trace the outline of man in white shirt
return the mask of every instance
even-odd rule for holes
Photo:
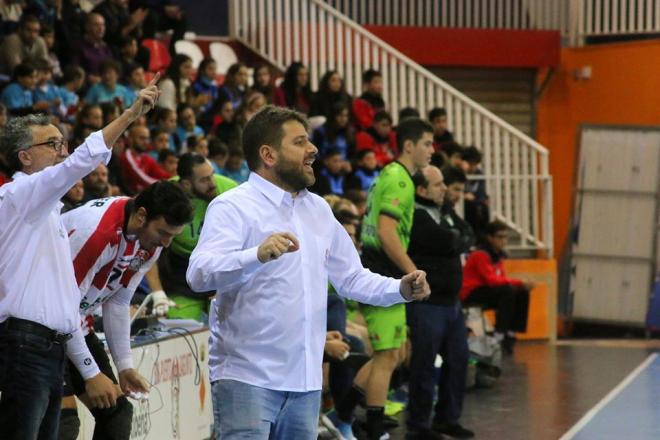
[[[111,147],[130,124],[153,108],[158,97],[157,76],[140,94],[134,105],[101,131],[93,133],[69,156],[66,142],[57,127],[51,124],[47,116],[28,116],[10,120],[0,136],[0,150],[14,170],[13,181],[0,187],[0,308],[0,431],[3,439],[55,439],[57,435],[66,345],[73,332],[80,329],[79,304],[81,300],[74,273],[67,234],[60,218],[61,198],[74,184],[104,161],[108,162],[111,156]]]
[[[363,268],[353,243],[324,200],[306,190],[315,180],[312,165],[318,150],[309,140],[304,116],[287,109],[269,106],[254,116],[243,131],[243,148],[252,173],[247,183],[216,198],[208,208],[199,242],[191,256],[187,274],[188,283],[194,291],[217,290],[211,328],[210,368],[216,429],[223,440],[244,439],[316,439],[322,381],[321,369],[326,330],[327,284],[329,279],[339,294],[365,303],[385,306],[406,301],[424,299],[430,294],[424,271],[415,271],[398,280],[375,274]]]

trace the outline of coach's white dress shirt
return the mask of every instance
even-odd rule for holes
[[[81,297],[74,274],[68,237],[60,217],[62,204],[60,200],[77,181],[94,170],[101,161],[109,162],[111,152],[105,144],[102,132],[92,133],[73,154],[61,163],[29,175],[19,172],[13,176],[13,181],[0,187],[0,323],[11,317],[34,321],[61,332],[71,333],[80,327],[79,305]]]
[[[321,389],[323,348],[325,343],[328,278],[341,295],[369,304],[386,306],[405,301],[399,291],[401,281],[375,274],[363,268],[353,243],[343,228],[335,219],[328,204],[320,197],[303,189],[296,198],[253,172],[246,183],[217,197],[208,208],[199,241],[190,258],[186,279],[194,291],[217,290],[215,310],[211,313],[210,380],[230,379],[273,390],[303,392]],[[257,248],[271,233],[292,232],[300,241],[300,249],[264,264],[257,259]]]

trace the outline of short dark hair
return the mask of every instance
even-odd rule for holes
[[[445,153],[448,158],[456,154],[458,154],[462,156],[464,149],[461,145],[454,141],[448,141],[450,142],[443,143],[441,147],[441,150]]]
[[[373,149],[369,148],[359,150],[356,154],[356,159],[358,162],[362,160],[369,154],[375,154],[375,152]]]
[[[477,147],[473,146],[467,146],[462,152],[461,157],[464,161],[475,164],[481,163],[482,159],[482,153]]]
[[[223,141],[216,137],[209,137],[208,140],[209,157],[213,157],[221,155],[226,157],[229,153],[227,145]]]
[[[170,225],[179,226],[189,223],[192,219],[193,210],[188,197],[178,184],[168,181],[159,181],[144,189],[135,199],[135,210],[141,207],[145,209],[147,213],[147,222],[163,217],[166,222]]]
[[[86,75],[84,71],[80,66],[74,65],[68,65],[63,67],[62,72],[62,85],[82,78]]]
[[[491,222],[486,225],[485,231],[488,236],[493,236],[497,234],[499,232],[508,230],[508,226],[504,223],[496,220]]]
[[[420,187],[427,188],[429,184],[429,181],[421,170],[419,170],[412,176],[412,180],[415,188]]]
[[[195,166],[203,164],[207,162],[205,158],[199,154],[191,152],[181,155],[177,167],[177,174],[181,180],[190,180],[193,175],[193,169]]]
[[[419,112],[416,108],[410,107],[403,107],[399,112],[398,116],[400,122],[404,119],[413,117],[417,118],[421,117]]]
[[[34,64],[28,62],[24,62],[19,64],[14,68],[12,77],[14,81],[15,80],[20,77],[30,76],[34,73],[36,69]]]
[[[365,71],[364,71],[362,75],[362,82],[363,84],[370,83],[374,78],[381,77],[382,79],[382,73],[379,71],[375,69],[369,69]]]
[[[399,150],[403,151],[404,142],[408,140],[412,141],[414,145],[420,140],[425,133],[433,133],[433,129],[429,123],[419,118],[408,118],[402,121],[401,121],[396,130],[396,139]]]
[[[122,74],[122,69],[120,63],[117,61],[113,59],[105,59],[101,64],[100,68],[100,72],[101,74],[105,73],[110,70],[114,70],[120,78]]]
[[[158,162],[162,163],[166,161],[169,157],[174,156],[176,157],[177,155],[175,152],[169,149],[163,149],[158,152]]]
[[[444,178],[444,183],[448,186],[454,183],[467,183],[467,177],[464,171],[456,167],[452,166],[447,166],[442,169],[442,173]]]
[[[23,14],[20,19],[19,22],[19,28],[24,28],[26,24],[31,23],[37,23],[41,24],[40,20],[35,16],[30,14]]]
[[[269,105],[265,107],[253,116],[244,128],[242,142],[244,155],[247,161],[250,170],[253,171],[260,167],[261,161],[259,154],[259,148],[263,145],[268,145],[278,148],[281,146],[282,139],[284,135],[283,126],[285,122],[294,121],[301,123],[307,130],[308,126],[305,116],[291,109]]]
[[[341,157],[342,153],[339,149],[335,147],[331,147],[326,150],[323,155],[323,159],[339,155],[340,155]]]
[[[444,107],[436,107],[429,111],[428,116],[428,120],[432,122],[435,119],[439,117],[446,116],[447,116],[447,113]]]
[[[181,103],[177,105],[176,110],[177,116],[184,111],[188,109],[192,109],[192,107],[190,104],[186,103]]]
[[[388,112],[384,110],[379,110],[381,111],[376,112],[373,119],[373,123],[376,123],[384,120],[388,120],[390,123],[394,123],[393,122],[392,116]]]

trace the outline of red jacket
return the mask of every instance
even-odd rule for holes
[[[464,301],[474,289],[485,286],[492,287],[502,286],[508,284],[521,287],[524,283],[520,280],[507,278],[502,264],[502,259],[496,262],[493,261],[489,253],[484,250],[479,250],[470,254],[463,270],[463,283],[459,298]]]
[[[356,134],[356,151],[370,149],[374,151],[378,165],[381,168],[388,164],[396,158],[398,150],[396,144],[396,136],[394,131],[390,132],[387,141],[383,142],[379,142],[369,131],[361,131]]]
[[[122,174],[126,188],[132,193],[136,193],[159,180],[168,179],[172,176],[160,167],[157,161],[151,157],[148,153],[139,153],[129,148],[125,150],[120,159],[122,170]]]

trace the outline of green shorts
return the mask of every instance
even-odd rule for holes
[[[204,322],[208,315],[209,301],[207,298],[192,298],[187,296],[174,294],[168,294],[169,299],[176,303],[176,307],[170,307],[167,316],[170,319],[193,319],[202,322]]]
[[[366,305],[361,305],[360,310],[366,321],[370,340],[372,346],[375,351],[380,351],[400,348],[405,342],[407,338],[406,315],[406,309],[405,304],[398,304],[388,307],[382,307]]]

